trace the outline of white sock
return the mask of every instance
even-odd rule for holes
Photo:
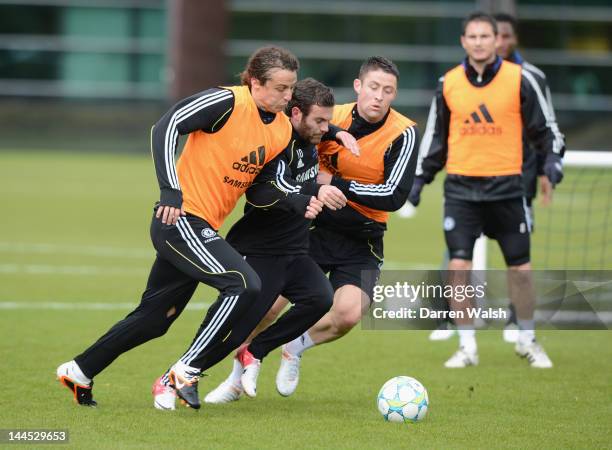
[[[307,331],[300,336],[289,343],[286,347],[287,351],[293,355],[301,357],[302,353],[313,346],[316,345],[310,337]]]
[[[87,385],[90,384],[92,380],[86,376],[85,375],[80,368],[77,363],[73,360],[71,362],[71,370],[75,379],[75,381],[81,384]]]
[[[241,374],[242,376],[244,370],[241,364],[237,358],[233,358],[233,367],[231,372],[227,380],[227,381],[236,386],[242,385],[241,384]]]
[[[517,320],[518,325],[519,329],[519,343],[526,345],[531,344],[535,339],[535,320]]]
[[[475,337],[475,329],[471,326],[463,327],[465,326],[458,326],[459,344],[466,352],[471,353],[477,353],[477,345]]]

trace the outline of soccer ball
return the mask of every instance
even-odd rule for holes
[[[411,377],[405,376],[398,376],[391,379],[384,384],[380,390],[377,397],[377,405],[380,412],[386,421],[395,422],[417,422],[422,420],[426,415],[429,403],[427,391],[423,385],[417,380]]]

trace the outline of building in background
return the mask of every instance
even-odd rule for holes
[[[460,61],[462,54],[457,44],[463,16],[478,8],[515,9],[520,21],[520,34],[524,56],[547,72],[561,127],[566,133],[570,148],[610,149],[608,125],[612,116],[612,7],[607,0],[452,1],[420,1],[312,0],[308,2],[280,0],[57,0],[0,0],[0,132],[3,137],[0,147],[78,148],[136,150],[147,149],[147,130],[171,100],[212,84],[235,84],[247,56],[259,46],[274,43],[290,48],[302,61],[301,77],[312,76],[334,87],[339,101],[352,100],[352,79],[363,58],[380,53],[396,61],[401,72],[398,108],[423,123],[439,75]],[[39,134],[26,133],[30,127],[37,127]]]

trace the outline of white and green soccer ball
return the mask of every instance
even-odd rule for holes
[[[387,421],[408,423],[421,421],[426,416],[429,404],[427,389],[417,380],[411,377],[405,376],[397,376],[387,381],[380,390],[377,397],[377,405],[380,412]]]

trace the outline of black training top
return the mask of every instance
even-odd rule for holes
[[[320,185],[315,183],[319,168],[318,154],[315,146],[301,138],[294,129],[289,146],[273,160],[265,165],[253,184],[246,192],[247,201],[243,215],[233,226],[226,237],[227,241],[243,255],[281,255],[308,254],[309,241],[308,232],[311,221],[304,217],[311,196],[317,196]],[[330,130],[323,139],[333,139],[340,129],[330,126]]]

